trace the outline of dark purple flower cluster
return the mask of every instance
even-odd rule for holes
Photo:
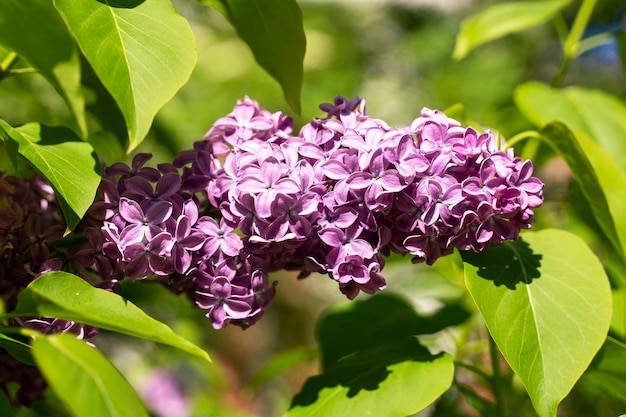
[[[363,100],[338,97],[333,104],[320,105],[329,117],[311,121],[294,136],[292,119],[280,113],[270,113],[248,98],[238,102],[231,114],[216,121],[205,137],[190,150],[180,153],[171,164],[161,164],[158,169],[143,167],[149,155],[137,155],[131,167],[118,163],[106,169],[112,180],[102,183],[104,201],[95,207],[105,220],[103,254],[119,263],[125,274],[138,279],[154,274],[188,294],[207,314],[217,329],[231,322],[246,327],[257,320],[274,296],[274,286],[268,283],[268,273],[282,269],[301,271],[301,277],[317,271],[329,275],[349,298],[383,289],[387,285],[381,271],[390,252],[413,255],[416,262],[434,263],[439,257],[451,253],[454,248],[477,251],[517,237],[520,229],[531,227],[533,210],[542,203],[542,182],[533,176],[532,163],[514,156],[512,150],[497,150],[493,134],[464,127],[441,112],[427,109],[407,127],[391,128],[384,121],[366,116]]]
[[[52,187],[39,175],[35,174],[28,180],[0,173],[0,201],[4,201],[0,208],[0,302],[6,311],[10,312],[16,308],[18,294],[36,278],[46,273],[68,269],[75,269],[70,254],[67,249],[72,245],[63,240],[65,224],[61,210]],[[42,398],[46,384],[36,367],[24,364],[13,358],[0,347],[0,390],[4,391],[14,405],[28,405],[35,399]],[[60,333],[72,333],[83,340],[94,337],[98,332],[96,328],[69,321],[44,317],[12,318],[10,324],[33,329],[45,334]],[[16,391],[7,388],[13,383],[17,383],[20,388]]]
[[[16,307],[18,293],[36,278],[46,273],[64,270],[76,270],[72,254],[82,249],[62,240],[66,227],[62,212],[53,189],[40,175],[34,174],[28,180],[0,173],[0,199],[6,203],[0,206],[0,298],[6,311],[11,311]],[[97,329],[72,322],[49,318],[17,319],[17,324],[37,330],[43,333],[71,332],[82,338],[91,338],[97,334]],[[98,286],[111,287],[111,281]],[[88,281],[87,276],[80,274]]]

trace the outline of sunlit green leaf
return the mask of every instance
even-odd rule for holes
[[[555,417],[559,403],[569,392],[591,362],[606,338],[611,318],[610,286],[602,265],[583,240],[568,232],[552,229],[525,233],[522,240],[508,242],[480,253],[464,252],[466,284],[498,347],[514,371],[524,383],[537,413],[542,417]]]
[[[291,407],[285,417],[336,417],[355,416],[402,417],[415,414],[432,403],[447,390],[452,382],[454,369],[451,356],[447,354],[432,355],[413,338],[407,338],[384,346],[360,351],[339,361],[332,369],[307,380],[300,393],[294,397]]]
[[[63,21],[49,0],[1,0],[0,5],[0,44],[24,58],[48,80],[61,95],[74,115],[80,132],[84,138],[87,134],[87,129],[84,110],[84,101],[80,87],[80,63],[78,50]]]
[[[65,320],[69,320],[124,334],[157,342],[178,348],[209,361],[208,353],[175,333],[166,325],[150,317],[132,303],[113,293],[96,288],[77,276],[64,272],[53,272],[44,275],[34,281],[19,294],[17,309],[10,314],[14,316],[38,316],[53,317]]]
[[[71,230],[75,227],[94,201],[96,191],[101,179],[98,164],[91,145],[79,139],[72,130],[62,127],[50,127],[31,122],[18,128],[13,128],[0,119],[0,137],[14,141],[18,146],[18,152],[44,176],[54,189],[67,223],[67,230]]]
[[[462,59],[478,46],[487,42],[540,25],[550,20],[561,10],[570,4],[572,0],[537,0],[535,1],[523,1],[495,4],[466,19],[462,24],[461,29],[457,37],[453,57],[458,60]]]
[[[302,15],[296,0],[199,0],[203,3],[213,7],[225,16],[233,26],[239,35],[250,47],[258,63],[280,83],[286,100],[289,105],[296,113],[300,114],[300,94],[303,75],[303,63],[306,46],[306,40],[303,28]]]
[[[591,137],[609,153],[622,169],[626,171],[626,122],[626,104],[617,97],[598,90],[592,90],[579,87],[570,87],[563,89],[556,89],[537,82],[529,82],[518,87],[515,92],[515,102],[522,113],[539,128],[553,121],[559,121],[567,125],[572,131],[584,133]]]
[[[178,14],[169,0],[105,0],[101,1],[87,0],[54,0],[54,4],[61,14],[83,53],[104,85],[115,99],[125,118],[129,134],[128,153],[144,139],[158,110],[186,83],[196,62],[195,42],[188,21]]]
[[[127,381],[102,353],[70,334],[60,334],[51,336],[37,338],[33,343],[33,353],[38,365],[50,386],[70,412],[73,417],[123,417],[127,416],[140,417],[149,417],[138,395]]]
[[[626,213],[626,178],[623,171],[617,166],[609,154],[585,134],[581,132],[572,133],[568,128],[559,122],[555,122],[544,127],[540,132],[542,136],[552,147],[568,164],[573,175],[590,205],[596,220],[605,234],[620,254],[624,256],[626,249],[626,217],[622,214]]]

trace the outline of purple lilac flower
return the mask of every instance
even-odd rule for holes
[[[281,269],[299,270],[302,277],[314,272],[327,274],[349,298],[383,289],[386,285],[382,272],[385,257],[394,252],[413,255],[413,261],[431,263],[457,249],[478,251],[518,236],[520,229],[532,227],[533,210],[543,202],[543,183],[532,175],[532,164],[515,156],[511,150],[498,150],[492,133],[464,127],[438,110],[423,109],[418,118],[408,125],[397,129],[365,114],[365,100],[336,97],[334,103],[320,105],[328,117],[311,121],[294,135],[292,119],[280,113],[271,113],[247,97],[237,103],[232,113],[218,120],[192,150],[182,151],[171,164],[159,165],[158,175],[145,167],[148,156],[138,156],[132,167],[113,165],[102,188],[103,202],[95,206],[103,222],[102,253],[136,278],[155,276],[175,291],[184,292],[203,310],[217,329],[231,323],[245,328],[258,320],[274,298],[276,284],[269,281],[268,274]]]
[[[177,379],[171,372],[161,369],[156,369],[147,374],[140,383],[139,392],[144,402],[151,412],[156,417],[187,417],[191,415],[191,406],[189,398],[185,396]]]

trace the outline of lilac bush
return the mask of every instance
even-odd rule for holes
[[[201,142],[177,155],[172,164],[160,164],[157,169],[144,166],[151,155],[137,154],[130,167],[119,162],[107,168],[101,188],[102,201],[95,203],[91,213],[102,221],[102,251],[127,277],[160,281],[174,291],[187,294],[207,315],[216,329],[231,323],[245,328],[258,320],[274,298],[276,283],[270,283],[269,274],[282,269],[299,271],[301,278],[315,272],[328,275],[348,298],[353,299],[362,291],[370,294],[387,287],[382,271],[386,257],[392,252],[410,255],[413,261],[431,264],[456,249],[477,251],[517,237],[520,230],[532,227],[533,210],[543,202],[543,182],[532,176],[533,164],[515,156],[512,149],[498,150],[495,134],[464,126],[437,110],[425,109],[411,124],[398,129],[365,114],[365,100],[337,97],[332,104],[321,104],[328,117],[311,121],[294,136],[293,119],[279,112],[271,113],[247,97],[237,103],[232,113],[216,121]]]

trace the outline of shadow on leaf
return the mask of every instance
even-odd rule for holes
[[[117,8],[133,8],[138,6],[145,2],[145,0],[97,0],[97,1],[110,7]]]
[[[508,241],[498,246],[489,248],[482,252],[478,253],[470,251],[463,251],[461,254],[463,261],[472,265],[478,268],[477,275],[488,280],[493,281],[496,286],[504,286],[512,290],[516,289],[517,283],[528,284],[541,276],[540,270],[542,255],[534,253],[528,244],[521,238],[516,241]]]
[[[389,369],[392,365],[404,362],[433,362],[444,354],[432,355],[425,347],[421,346],[415,337],[409,337],[400,341],[375,348],[362,350],[339,360],[331,369],[319,375],[309,378],[304,385],[300,393],[294,397],[290,408],[307,406],[316,402],[323,390],[332,389],[337,389],[338,393],[347,389],[345,396],[350,399],[357,397],[362,391],[377,391],[383,382],[393,375],[393,370]]]

